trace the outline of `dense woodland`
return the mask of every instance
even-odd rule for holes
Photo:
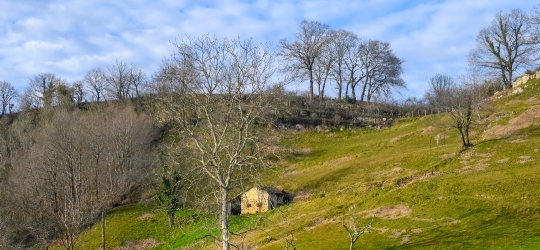
[[[231,195],[251,183],[261,181],[257,173],[271,165],[272,160],[280,157],[278,130],[341,130],[359,127],[384,128],[400,117],[447,113],[454,119],[449,126],[460,130],[464,147],[471,147],[468,132],[475,110],[481,109],[484,98],[511,86],[512,80],[520,70],[537,64],[538,50],[539,12],[528,14],[520,10],[514,10],[509,13],[498,13],[491,26],[479,32],[476,48],[470,54],[471,71],[456,77],[434,74],[424,98],[394,98],[406,85],[401,77],[403,60],[394,54],[388,42],[362,39],[352,32],[334,29],[315,21],[304,21],[300,25],[293,41],[281,40],[277,49],[248,40],[219,38],[210,35],[199,37],[181,37],[172,43],[176,53],[163,60],[158,72],[150,73],[119,59],[104,67],[91,69],[79,80],[70,82],[52,73],[42,73],[30,76],[27,87],[20,93],[7,81],[0,82],[0,102],[2,106],[0,145],[0,233],[0,249],[21,249],[33,246],[43,246],[56,239],[61,239],[66,249],[73,249],[76,234],[96,222],[113,207],[143,200],[160,204],[174,226],[174,212],[184,206],[220,214],[220,238],[224,249],[229,249],[228,215],[226,211]],[[294,81],[308,82],[309,89],[301,93],[289,91],[286,85]]]

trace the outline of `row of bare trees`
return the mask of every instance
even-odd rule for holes
[[[85,111],[56,108],[48,118],[43,113],[25,112],[11,118],[2,117],[1,154],[0,198],[3,204],[0,208],[0,227],[5,228],[0,238],[0,247],[7,249],[11,247],[25,248],[37,242],[45,243],[57,237],[61,238],[66,249],[74,249],[76,236],[81,230],[95,222],[101,213],[121,202],[138,186],[150,180],[153,163],[150,153],[150,142],[155,139],[151,120],[147,115],[135,113],[131,107],[95,107],[91,110]]]
[[[6,114],[19,110],[26,110],[51,107],[53,106],[79,104],[85,102],[93,101],[98,102],[110,99],[121,100],[140,97],[146,92],[151,91],[149,87],[149,80],[145,72],[136,66],[123,61],[117,60],[105,68],[107,69],[97,68],[91,69],[85,74],[84,78],[70,83],[66,79],[59,77],[52,73],[39,73],[29,78],[29,84],[22,93],[18,93],[12,84],[6,81],[0,81],[0,102],[2,106],[2,114]]]
[[[377,40],[361,40],[356,34],[342,29],[333,31],[329,26],[316,21],[303,21],[295,35],[295,41],[289,42],[285,39],[280,40],[280,54],[284,70],[290,73],[298,79],[309,81],[309,98],[312,103],[314,96],[314,87],[317,86],[319,101],[323,101],[327,85],[334,84],[337,91],[337,96],[339,100],[351,98],[352,103],[357,101],[356,90],[361,91],[359,101],[370,103],[374,95],[388,95],[397,90],[405,88],[405,83],[401,77],[403,60],[397,57],[393,52],[389,43]],[[348,95],[350,90],[352,96]]]

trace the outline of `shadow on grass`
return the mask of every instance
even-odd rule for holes
[[[474,226],[463,228],[436,228],[424,233],[432,235],[421,239],[412,241],[403,245],[390,247],[384,249],[519,249],[538,249],[540,246],[540,233],[537,228],[525,227],[517,221],[512,225],[505,224],[509,219],[504,216],[500,216],[490,220],[486,220]]]

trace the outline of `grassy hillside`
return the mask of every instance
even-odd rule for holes
[[[341,222],[351,225],[353,217],[358,225],[365,225],[374,217],[373,228],[370,233],[361,236],[355,246],[362,249],[540,249],[540,80],[535,80],[521,86],[525,92],[514,94],[509,92],[499,93],[477,114],[472,138],[473,148],[462,152],[457,132],[446,126],[450,122],[444,114],[401,120],[385,130],[361,130],[320,133],[314,132],[298,132],[285,134],[281,145],[290,149],[291,154],[280,162],[279,167],[267,173],[268,185],[279,186],[296,194],[294,203],[261,215],[249,216],[232,216],[233,231],[247,233],[233,237],[233,243],[249,248],[266,249],[285,249],[285,239],[291,240],[298,249],[348,249],[349,238]],[[154,249],[200,248],[204,246],[211,250],[220,246],[207,239],[194,241],[209,233],[207,225],[213,225],[216,218],[185,212],[179,213],[179,225],[171,230],[166,228],[166,219],[152,206],[132,206],[114,211],[108,218],[108,243],[110,247],[132,244],[143,246],[142,240],[154,239]],[[98,249],[100,242],[100,224],[82,234],[78,241],[80,249]],[[432,142],[437,136],[441,138],[438,145]]]

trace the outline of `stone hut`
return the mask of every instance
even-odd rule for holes
[[[231,200],[231,205],[230,214],[254,214],[268,211],[277,207],[284,205],[289,204],[291,200],[291,194],[279,189],[270,187],[263,187],[255,186],[245,192],[240,194]]]

